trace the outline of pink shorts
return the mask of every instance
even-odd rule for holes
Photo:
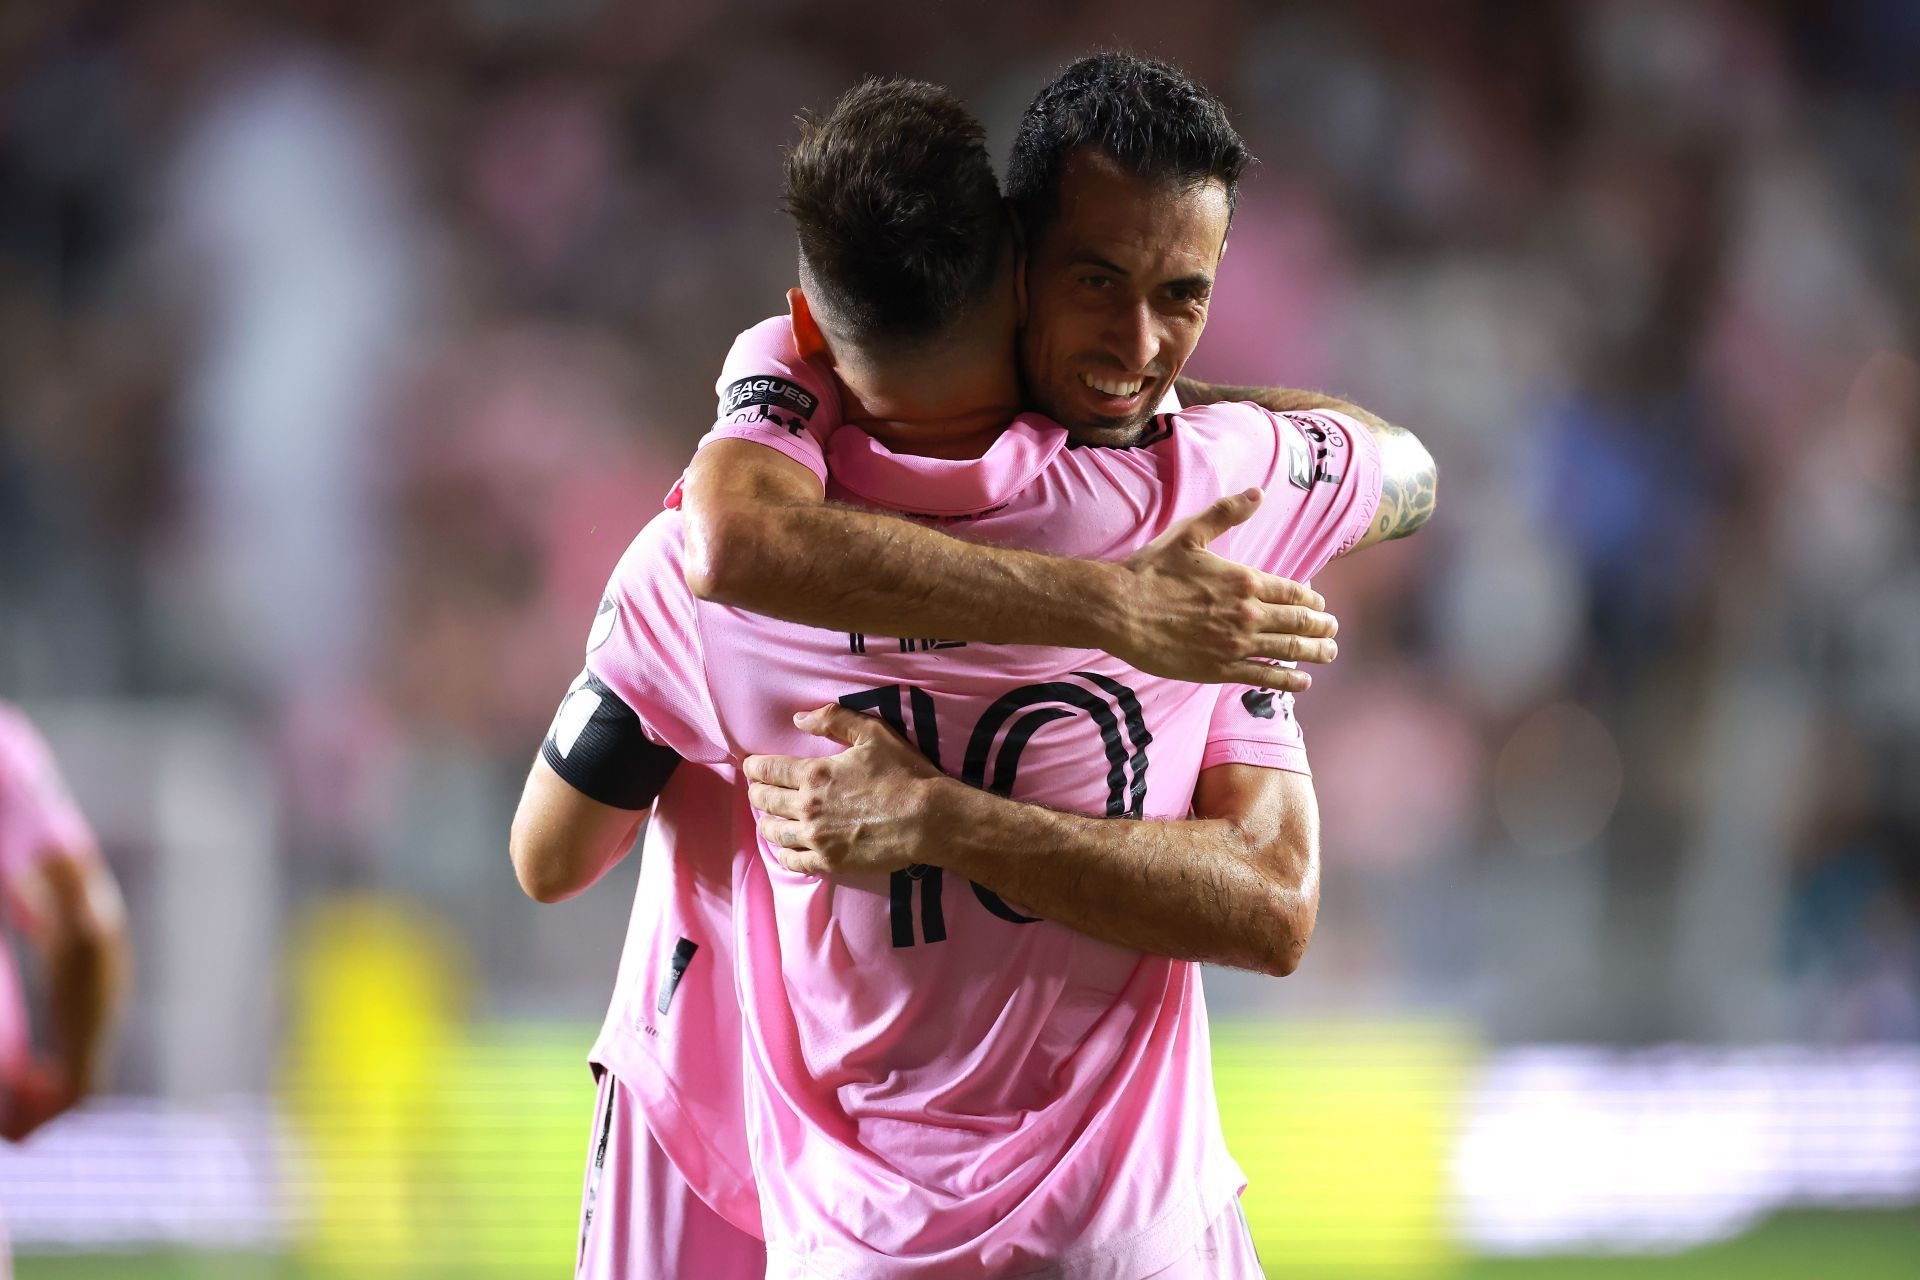
[[[713,1211],[695,1193],[647,1129],[635,1097],[611,1072],[601,1070],[583,1197],[576,1280],[763,1280],[767,1256],[763,1242],[732,1225]]]

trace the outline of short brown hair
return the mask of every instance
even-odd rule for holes
[[[1008,164],[1007,192],[1030,235],[1036,235],[1059,212],[1060,190],[1069,156],[1083,146],[1102,153],[1135,178],[1190,190],[1216,180],[1223,185],[1231,218],[1241,177],[1252,158],[1217,96],[1166,62],[1119,52],[1101,52],[1077,60],[1035,95],[1018,128]]]
[[[943,335],[983,297],[996,274],[1003,232],[999,191],[980,122],[948,90],[919,81],[869,79],[844,95],[824,117],[802,117],[800,137],[786,155],[783,206],[795,223],[807,281],[856,343],[881,345],[912,343]]]

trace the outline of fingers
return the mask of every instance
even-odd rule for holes
[[[1301,605],[1266,604],[1259,607],[1259,628],[1262,632],[1331,640],[1337,635],[1339,628],[1338,617],[1326,611]]]
[[[778,787],[756,782],[749,785],[749,799],[751,807],[761,813],[788,819],[803,819],[801,792],[796,790]]]
[[[1338,653],[1337,642],[1329,638],[1314,638],[1284,633],[1266,633],[1255,638],[1253,643],[1254,651],[1250,656],[1285,661],[1304,662],[1323,665],[1334,661]]]
[[[1270,604],[1301,606],[1308,610],[1319,612],[1325,610],[1325,600],[1319,593],[1301,582],[1273,574],[1257,573],[1255,589],[1259,599]]]
[[[807,733],[829,738],[847,746],[852,746],[864,740],[876,728],[882,727],[877,720],[835,704],[830,704],[810,711],[796,714],[793,719],[796,727]]]
[[[1312,679],[1307,672],[1254,660],[1245,660],[1232,666],[1232,682],[1250,685],[1258,688],[1296,694],[1304,692],[1311,687]]]
[[[755,822],[761,836],[773,850],[778,861],[789,871],[814,876],[825,876],[831,871],[823,857],[806,845],[798,823],[787,820],[760,815]]]
[[[761,814],[756,817],[756,826],[763,839],[777,851],[784,852],[807,849],[800,822]]]
[[[750,755],[743,761],[742,769],[750,781],[769,784],[776,787],[795,788],[803,785],[802,769],[810,762],[799,757],[772,755]]]
[[[778,855],[778,859],[782,866],[789,871],[818,878],[824,878],[832,873],[832,868],[822,859],[810,851],[801,851],[781,850]]]
[[[1252,488],[1218,499],[1207,508],[1186,520],[1182,532],[1197,545],[1209,544],[1228,530],[1250,518],[1260,503],[1263,494],[1258,488]]]

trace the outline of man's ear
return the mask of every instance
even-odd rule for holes
[[[787,291],[791,325],[797,351],[801,358],[808,359],[828,354],[826,342],[818,324],[813,316],[804,292],[796,286]]]
[[[1009,206],[1007,212],[1013,256],[1015,303],[1015,322],[1017,328],[1025,329],[1028,318],[1028,299],[1027,276],[1029,257],[1025,229],[1020,218]]]

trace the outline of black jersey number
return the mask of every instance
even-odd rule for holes
[[[964,783],[1010,797],[1025,749],[1036,732],[1048,722],[1084,715],[1099,732],[1106,769],[1106,816],[1140,818],[1147,789],[1148,747],[1152,740],[1136,693],[1120,682],[1093,672],[1074,672],[1084,684],[1063,680],[1022,686],[1002,696],[983,713],[968,740],[960,776]],[[895,684],[856,692],[838,699],[848,709],[874,713],[944,771],[934,699],[922,689]],[[894,947],[915,945],[914,905],[919,904],[918,938],[930,943],[946,940],[946,927],[942,903],[944,874],[940,867],[918,864],[892,873],[890,885],[890,923]],[[1015,910],[989,888],[969,881],[975,899],[992,914],[1013,924],[1033,923],[1038,919]]]

